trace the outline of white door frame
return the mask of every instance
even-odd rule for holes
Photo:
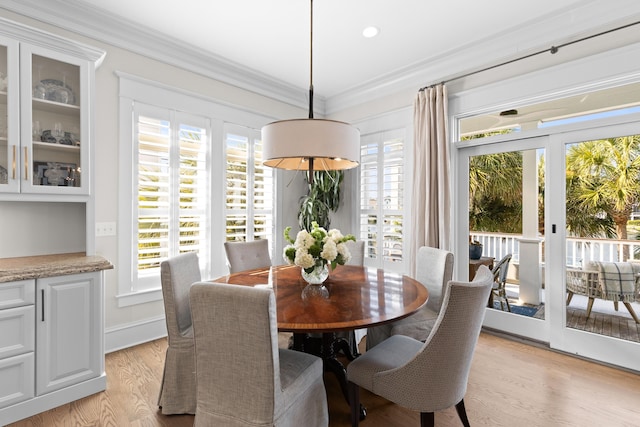
[[[455,268],[456,277],[461,278],[468,274],[468,238],[469,222],[468,218],[469,204],[469,158],[472,156],[497,153],[538,149],[546,149],[548,142],[548,137],[540,137],[516,139],[488,144],[462,147],[457,150],[457,169],[460,173],[456,182],[455,205],[455,227],[456,231],[454,244],[456,257]],[[515,315],[497,310],[487,310],[483,325],[486,327],[529,338],[538,341],[549,342],[549,322],[547,315],[544,320],[525,316]],[[544,283],[548,283],[549,269],[544,269]],[[548,250],[547,245],[544,250]]]
[[[469,156],[541,148],[545,150],[545,266],[544,270],[545,296],[545,319],[541,320],[523,316],[512,315],[498,310],[487,310],[483,326],[549,344],[551,348],[630,369],[640,371],[640,343],[591,333],[566,327],[566,262],[566,234],[565,185],[566,165],[565,160],[566,144],[604,138],[640,134],[640,115],[634,115],[594,121],[580,126],[573,125],[552,130],[549,135],[540,135],[540,130],[535,132],[537,136],[528,137],[521,134],[506,135],[485,144],[458,146],[453,157],[458,172],[454,180],[455,195],[454,236],[454,245],[456,256],[455,277],[465,277],[468,259],[468,237],[469,223],[468,218]]]

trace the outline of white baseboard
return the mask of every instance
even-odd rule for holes
[[[105,353],[109,353],[167,336],[166,324],[164,315],[159,317],[148,319],[141,321],[106,329],[105,332]]]

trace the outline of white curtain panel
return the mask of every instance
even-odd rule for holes
[[[427,246],[449,250],[450,224],[450,204],[448,138],[448,112],[447,92],[444,83],[418,91],[414,103],[414,147],[413,188],[411,224],[414,238],[410,240],[410,265],[412,273],[416,274],[416,257],[419,247]]]

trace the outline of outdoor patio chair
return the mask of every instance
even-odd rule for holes
[[[630,262],[615,263],[609,262],[588,262],[583,270],[567,268],[566,273],[567,277],[566,284],[567,298],[566,305],[569,305],[574,294],[586,296],[588,300],[586,317],[589,318],[595,298],[613,301],[615,310],[618,311],[618,301],[623,303],[636,323],[640,324],[640,320],[633,309],[630,303],[640,301],[640,263]]]
[[[492,271],[494,277],[494,281],[489,299],[488,308],[494,308],[494,296],[499,298],[501,310],[504,310],[504,305],[506,304],[507,309],[510,313],[511,310],[505,288],[506,284],[507,275],[512,254],[507,254],[495,265]]]

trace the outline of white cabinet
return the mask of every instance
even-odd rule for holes
[[[92,123],[92,94],[94,90],[95,69],[104,56],[104,52],[78,43],[0,19],[0,193],[70,196],[88,196],[91,191],[91,146],[93,138]]]
[[[106,389],[106,378],[104,367],[103,270],[90,272],[4,283],[0,283],[0,425],[4,425]]]
[[[36,327],[37,347],[36,356],[36,394],[40,395],[101,375],[104,371],[102,292],[100,273],[86,273],[82,274],[37,279]]]
[[[35,285],[35,280],[26,280],[6,284],[0,287],[0,408],[8,406],[34,397],[34,383],[35,315],[34,305]]]
[[[21,43],[20,48],[21,94],[21,134],[22,178],[20,186],[22,193],[89,194],[89,173],[85,176],[81,172],[89,169],[88,158],[90,141],[88,129],[89,124],[88,117],[88,90],[90,70],[88,61],[52,52],[48,49]]]
[[[19,171],[19,150],[20,144],[19,139],[20,135],[19,128],[19,50],[17,41],[4,37],[0,37],[0,191],[7,192],[18,192],[20,188]]]
[[[33,398],[34,394],[34,352],[24,354],[4,359],[0,359],[0,408],[6,407]]]

